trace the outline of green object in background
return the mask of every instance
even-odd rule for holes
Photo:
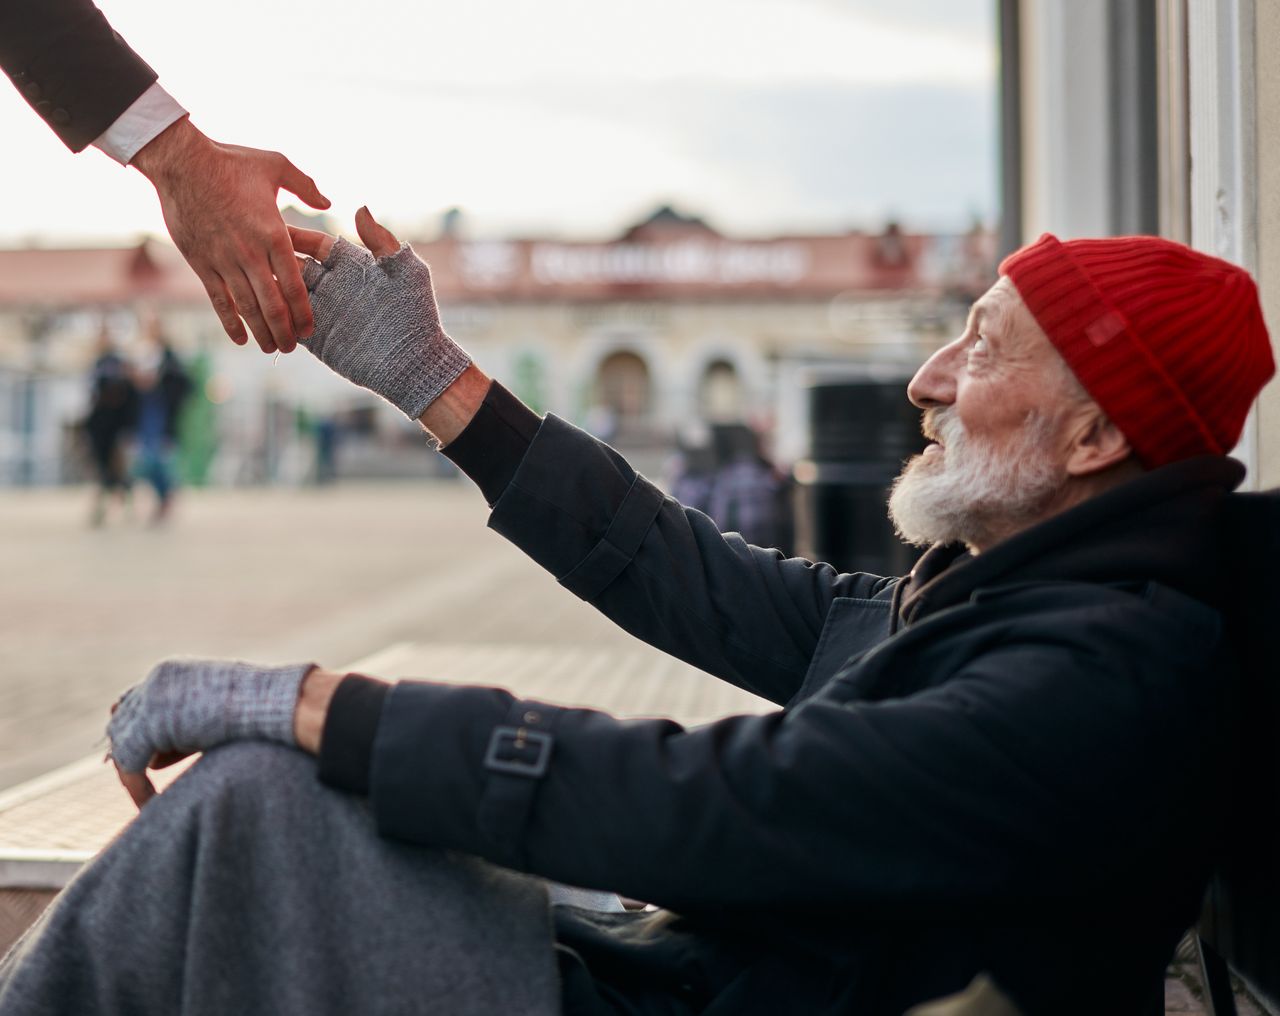
[[[211,359],[207,353],[200,352],[185,365],[192,384],[191,393],[183,405],[178,417],[176,464],[182,484],[199,487],[207,485],[212,464],[217,452],[217,408],[208,396],[207,389],[212,372]]]
[[[513,389],[518,398],[539,414],[546,412],[546,401],[544,387],[545,370],[542,357],[531,351],[524,351],[516,359],[513,372]]]

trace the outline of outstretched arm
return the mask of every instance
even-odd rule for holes
[[[712,674],[778,703],[789,701],[799,691],[834,597],[887,595],[891,581],[875,576],[837,574],[834,569],[748,545],[738,535],[722,534],[707,516],[682,507],[637,473],[619,453],[553,416],[541,419],[477,369],[443,330],[427,266],[362,209],[356,223],[365,248],[313,231],[292,229],[296,249],[315,258],[303,267],[317,319],[317,334],[307,347],[337,373],[382,396],[445,443],[445,453],[477,483],[494,510],[489,524],[558,578],[562,585],[637,637]]]
[[[135,151],[139,137],[119,151],[114,143],[102,147],[120,161],[130,160],[155,186],[170,235],[205,287],[226,332],[237,344],[247,342],[243,316],[264,352],[293,350],[297,337],[311,334],[315,322],[276,200],[279,189],[286,189],[316,209],[330,206],[312,180],[277,153],[215,143],[171,110],[150,128],[140,127],[147,142]],[[133,105],[152,91],[158,75],[117,34],[91,0],[0,0],[0,65],[20,94],[73,152],[101,142],[117,122],[138,112]]]

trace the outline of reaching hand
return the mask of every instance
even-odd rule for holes
[[[145,680],[127,690],[113,708],[107,731],[111,756],[127,789],[139,807],[156,792],[145,772],[148,767],[162,767],[185,756],[232,740],[259,739],[295,745],[294,718],[301,683],[313,664],[262,667],[239,661],[191,659],[174,659],[156,665]]]
[[[247,341],[241,317],[245,318],[263,352],[291,352],[298,337],[312,333],[314,323],[303,282],[275,199],[279,190],[286,189],[316,209],[330,206],[311,179],[280,154],[212,142],[184,117],[139,151],[132,163],[154,183],[172,239],[201,280],[228,336],[240,345]]]
[[[415,421],[468,367],[471,358],[443,331],[427,265],[372,218],[366,207],[357,214],[357,230],[369,250],[318,231],[290,229],[295,249],[322,260],[304,261],[303,275],[312,300],[316,327],[313,337],[302,343],[334,372],[386,399]]]

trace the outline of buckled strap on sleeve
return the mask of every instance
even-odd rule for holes
[[[560,713],[559,708],[529,701],[516,701],[512,705],[503,723],[493,728],[483,763],[486,774],[485,789],[478,808],[477,822],[480,833],[486,842],[487,854],[501,864],[518,869],[524,868],[523,831],[529,819],[540,779],[546,772],[554,750],[553,729]]]

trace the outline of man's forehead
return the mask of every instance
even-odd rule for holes
[[[1011,312],[1018,306],[1025,312],[1025,307],[1021,307],[1021,300],[1016,290],[1005,276],[1001,278],[970,306],[970,322],[994,319],[998,321],[1011,318]]]
[[[1046,354],[1052,351],[1051,343],[1013,285],[1007,277],[1002,277],[970,307],[969,327],[980,327],[996,337],[997,343],[1009,347],[1016,346],[1028,354]]]

